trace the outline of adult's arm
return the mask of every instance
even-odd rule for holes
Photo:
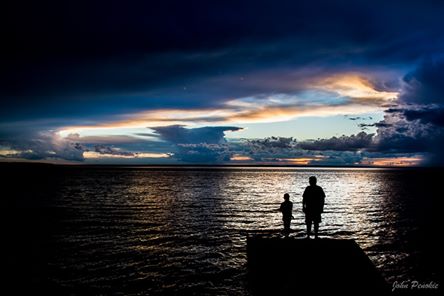
[[[306,202],[307,188],[304,190],[302,204],[302,209],[305,214],[306,205]]]
[[[321,213],[323,212],[325,201],[325,197],[326,197],[324,192],[322,188],[321,189]]]

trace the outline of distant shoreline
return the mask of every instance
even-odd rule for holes
[[[0,166],[13,166],[17,167],[21,166],[48,167],[66,167],[99,168],[155,168],[153,169],[172,168],[188,169],[199,168],[215,169],[226,168],[291,168],[314,169],[384,169],[405,170],[428,169],[444,169],[444,167],[423,166],[409,167],[383,166],[373,166],[357,165],[353,166],[351,165],[347,166],[309,165],[284,165],[262,164],[96,164],[74,163],[58,163],[36,162],[28,162],[22,161],[12,162],[0,161]]]

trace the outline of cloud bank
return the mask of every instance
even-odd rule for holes
[[[11,4],[0,28],[4,42],[0,73],[0,98],[4,103],[0,111],[0,156],[4,159],[88,161],[88,157],[131,158],[163,158],[180,163],[270,162],[304,164],[332,164],[389,163],[396,157],[400,162],[444,165],[444,120],[444,36],[441,29],[443,4],[433,1],[358,1],[346,3],[322,1],[282,1],[278,4],[253,1],[211,3],[201,2],[185,3],[181,1],[126,4],[120,1],[108,1],[107,6],[91,1],[87,5],[66,1],[48,4],[49,9],[40,3],[29,3],[25,11],[20,3]],[[280,137],[277,129],[274,138],[232,140],[229,133],[239,131],[247,124],[287,121],[308,116],[326,117],[335,115],[348,115],[364,132],[320,139],[298,141],[297,133],[293,138]],[[364,113],[385,113],[382,121],[363,120]]]

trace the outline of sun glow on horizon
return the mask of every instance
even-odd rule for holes
[[[253,159],[251,157],[243,155],[237,154],[233,155],[230,159],[230,161],[252,161]]]
[[[398,157],[376,158],[369,158],[362,160],[360,164],[365,165],[377,166],[398,167],[408,167],[417,166],[421,164],[422,161],[423,163],[424,158],[420,156],[416,156],[412,157]]]
[[[172,156],[171,154],[165,153],[153,153],[141,152],[129,154],[119,154],[105,153],[101,153],[93,151],[84,151],[83,155],[85,159],[105,159],[110,158],[123,159],[144,158],[168,158]]]

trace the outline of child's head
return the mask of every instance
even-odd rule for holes
[[[287,201],[288,201],[290,197],[288,193],[285,193],[284,196],[284,200]]]

